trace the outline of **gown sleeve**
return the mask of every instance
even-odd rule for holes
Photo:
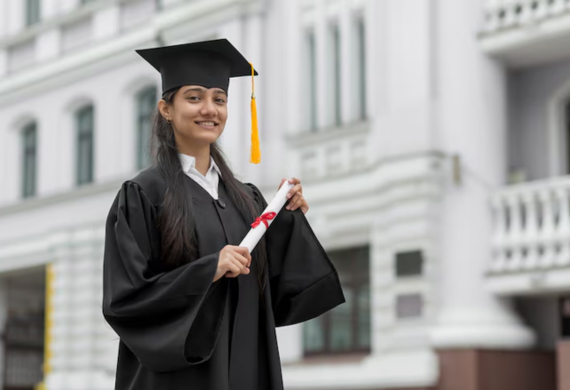
[[[315,235],[303,213],[300,209],[293,211],[283,209],[278,214],[265,234],[267,252],[271,294],[273,310],[276,326],[286,326],[306,321],[319,316],[329,310],[345,302],[345,300],[337,272],[327,254]],[[268,205],[258,188],[250,183],[246,183],[253,189],[255,201],[261,205],[263,210]]]
[[[121,340],[135,355],[143,366],[153,371],[162,372],[179,370],[208,360],[212,353],[219,335],[227,292],[227,285],[222,278],[212,283],[218,265],[219,252],[206,255],[173,270],[161,272],[151,271],[150,263],[159,261],[160,234],[156,226],[156,209],[147,196],[137,184],[126,181],[119,192],[107,217],[103,274],[103,314],[106,320],[119,336]]]

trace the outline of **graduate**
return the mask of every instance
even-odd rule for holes
[[[155,164],[123,184],[111,207],[106,224],[103,284],[103,315],[120,338],[115,390],[282,390],[283,386],[281,367],[275,328],[307,321],[345,302],[336,271],[304,216],[309,207],[303,196],[300,181],[294,178],[288,203],[273,221],[265,235],[250,255],[247,248],[238,246],[267,204],[256,185],[241,182],[235,178],[216,142],[224,130],[228,115],[229,78],[241,76],[253,76],[258,74],[229,41],[222,39],[136,51],[161,73],[162,93],[153,124]],[[254,102],[252,105],[254,130],[252,161],[259,162]]]

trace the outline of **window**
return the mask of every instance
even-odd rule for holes
[[[36,194],[37,158],[37,131],[35,122],[23,127],[22,134],[22,153],[23,161],[22,168],[23,166],[22,175],[22,197],[25,198],[31,197]]]
[[[351,352],[370,352],[371,335],[370,326],[370,291],[369,268],[369,247],[365,246],[334,251],[328,254],[337,269],[346,299],[345,303],[326,313],[304,324],[304,345],[305,355]]]
[[[408,252],[402,252],[396,253],[395,259],[395,263],[396,277],[400,278],[403,277],[411,277],[422,276],[423,270],[423,255],[422,251],[410,251]]]
[[[413,293],[411,294],[402,294],[396,296],[396,318],[400,320],[401,319],[409,319],[418,318],[422,317],[423,311],[423,299],[421,295],[417,293]]]
[[[27,0],[25,1],[26,13],[25,12],[26,20],[26,26],[30,26],[35,24],[39,22],[40,20],[40,0]]]
[[[142,169],[146,167],[150,164],[150,143],[152,128],[152,114],[153,114],[157,99],[157,88],[153,86],[145,89],[136,96],[136,117],[137,139],[137,168]]]
[[[308,79],[307,85],[309,92],[309,104],[306,106],[308,123],[311,131],[315,131],[317,128],[317,85],[316,42],[314,30],[309,30],[306,35],[307,70]]]
[[[94,138],[94,129],[93,106],[90,105],[79,109],[76,113],[77,144],[76,153],[77,168],[76,175],[77,185],[80,185],[93,182]]]
[[[328,62],[329,66],[329,84],[332,89],[329,95],[329,123],[337,126],[341,126],[341,47],[339,26],[336,22],[329,27],[329,49],[330,57]]]
[[[357,79],[355,85],[357,88],[355,101],[357,101],[357,118],[360,120],[367,120],[367,111],[366,107],[367,103],[366,94],[367,94],[366,81],[366,28],[364,18],[365,17],[361,16],[356,19],[356,56],[355,56],[357,63],[356,69]]]

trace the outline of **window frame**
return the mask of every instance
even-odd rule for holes
[[[359,14],[354,17],[353,23],[355,24],[353,30],[355,34],[354,45],[356,52],[354,57],[357,61],[356,68],[357,70],[355,84],[356,89],[355,93],[358,104],[356,108],[356,118],[360,121],[365,121],[368,119],[367,98],[367,52],[366,48],[367,44],[366,20],[363,14]]]
[[[332,127],[342,127],[342,98],[341,94],[342,86],[342,39],[340,22],[336,20],[332,20],[329,24],[327,29],[328,47],[329,51],[328,60],[328,75],[330,91],[328,106],[328,121]]]
[[[95,110],[93,104],[88,104],[81,107],[75,111],[76,152],[76,185],[80,186],[94,182],[95,145],[94,147],[95,117]],[[82,146],[84,142],[88,145],[87,149],[89,156],[85,158],[82,154],[83,148]],[[90,119],[88,122],[84,122],[83,115],[90,115]],[[85,171],[87,173],[85,177],[82,176]],[[87,163],[87,168],[82,165]]]
[[[22,180],[21,187],[21,195],[23,199],[34,197],[37,193],[37,166],[38,168],[37,160],[38,146],[37,123],[34,121],[24,126],[21,131],[22,171],[21,176]],[[31,173],[31,178],[27,175]]]
[[[318,129],[318,113],[317,90],[318,86],[317,77],[317,59],[318,55],[317,50],[317,37],[315,28],[312,27],[305,30],[304,39],[304,43],[307,62],[307,85],[309,92],[309,101],[305,108],[307,122],[309,125],[308,130],[315,133]]]
[[[29,27],[39,23],[41,20],[41,0],[26,0],[23,2],[25,9],[25,26]]]
[[[135,120],[136,154],[136,166],[138,170],[143,169],[149,166],[151,162],[150,143],[152,135],[152,121],[154,112],[158,98],[158,88],[154,85],[150,85],[140,90],[135,96]],[[148,128],[144,127],[145,121]],[[152,100],[152,104],[147,103]],[[143,110],[148,108],[148,112]],[[144,99],[148,99],[146,103]],[[142,106],[145,104],[149,104],[146,106]]]
[[[370,262],[370,245],[354,246],[329,252],[329,257],[337,269],[346,296],[346,288],[351,287],[352,295],[347,298],[347,303],[352,299],[351,306],[350,321],[351,347],[344,349],[336,349],[332,346],[333,322],[333,316],[338,307],[325,313],[316,319],[310,320],[316,323],[321,321],[322,333],[324,341],[323,347],[318,350],[308,350],[306,345],[307,333],[307,324],[303,328],[303,356],[308,357],[334,355],[342,355],[360,353],[364,354],[371,352],[371,332],[372,328],[371,319],[371,297]],[[362,311],[358,301],[360,295],[359,292],[365,288],[368,295],[368,306],[367,310],[368,318],[368,343],[365,347],[361,345],[360,340],[362,331],[361,327],[360,316]],[[357,263],[352,266],[340,265],[338,258],[343,256],[351,253],[352,259],[356,259]],[[351,274],[348,281],[342,268],[350,270]],[[345,258],[339,261],[345,261],[348,258]],[[362,261],[362,264],[357,264]]]

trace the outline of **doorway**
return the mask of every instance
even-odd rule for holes
[[[3,390],[33,390],[35,385],[42,381],[43,377],[45,314],[45,268],[22,271],[2,277],[4,287],[2,300],[5,308],[5,319],[4,330],[2,334],[3,350]]]

